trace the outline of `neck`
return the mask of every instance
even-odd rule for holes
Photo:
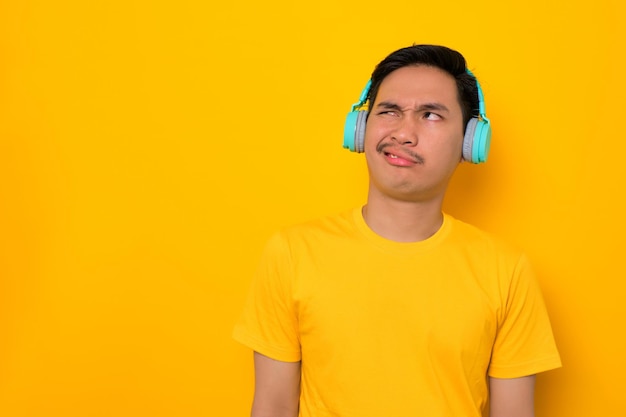
[[[363,207],[363,216],[366,223],[375,233],[387,239],[399,242],[416,242],[424,240],[435,234],[443,224],[442,201],[431,201],[425,202],[403,201],[388,199],[376,199],[368,198],[367,205]]]

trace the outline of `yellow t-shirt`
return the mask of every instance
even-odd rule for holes
[[[375,417],[390,416],[459,417],[480,416],[488,397],[488,376],[503,378],[520,377],[559,367],[560,361],[540,291],[525,257],[482,231],[446,215],[440,231],[422,242],[400,243],[384,239],[371,231],[363,220],[360,208],[343,214],[292,227],[276,234],[268,242],[242,315],[234,330],[234,338],[257,352],[280,361],[302,361],[300,417]]]

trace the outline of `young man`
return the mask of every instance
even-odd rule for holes
[[[451,177],[462,158],[478,162],[486,158],[486,150],[473,151],[464,130],[489,129],[479,86],[459,53],[441,46],[419,45],[397,50],[382,61],[374,71],[366,95],[369,99],[369,113],[360,114],[364,121],[364,142],[355,144],[365,152],[369,173],[369,191],[366,206],[346,213],[291,227],[274,235],[267,244],[246,307],[234,331],[235,339],[255,350],[255,389],[252,417],[377,417],[386,416],[453,417],[480,417],[488,402],[492,417],[533,417],[534,374],[561,366],[540,292],[525,256],[489,235],[442,212],[442,202]],[[478,132],[488,142],[489,134]]]

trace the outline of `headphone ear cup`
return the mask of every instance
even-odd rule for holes
[[[489,153],[491,134],[491,128],[490,123],[473,117],[467,124],[463,144],[463,159],[468,162],[473,163],[479,163],[486,162]]]
[[[344,136],[343,147],[353,152],[363,153],[364,149],[364,142],[365,126],[368,111],[351,111],[347,116],[344,128]]]
[[[343,148],[351,150],[349,151],[355,152],[355,135],[356,127],[358,116],[359,111],[352,111],[348,113],[344,127],[344,131]]]
[[[489,122],[483,120],[479,120],[477,124],[476,129],[474,136],[474,143],[472,151],[472,162],[477,163],[482,163],[487,161],[487,159],[490,147],[491,133],[491,127]]]
[[[356,127],[355,132],[355,151],[359,153],[364,153],[364,139],[365,135],[366,123],[368,112],[366,111],[359,111],[357,119]]]
[[[472,156],[472,151],[474,144],[474,137],[478,120],[477,118],[471,118],[467,124],[463,141],[462,150],[463,161],[464,160],[468,162],[474,162]]]

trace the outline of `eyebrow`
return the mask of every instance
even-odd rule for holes
[[[449,112],[449,109],[444,105],[440,103],[434,102],[429,103],[423,103],[417,107],[416,111],[431,111],[433,110]],[[391,102],[387,101],[383,101],[378,103],[376,107],[379,108],[381,107],[386,109],[402,111],[402,108],[398,104]]]

